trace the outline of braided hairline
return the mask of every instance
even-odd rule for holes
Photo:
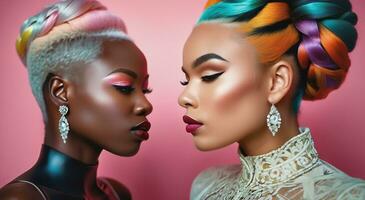
[[[49,6],[34,16],[26,20],[21,28],[19,37],[17,40],[17,49],[19,56],[28,69],[29,79],[32,91],[40,107],[44,120],[47,121],[46,108],[43,93],[43,86],[48,75],[52,73],[65,73],[70,71],[72,64],[77,62],[86,63],[90,62],[97,58],[102,51],[102,42],[108,40],[131,40],[126,34],[126,27],[121,19],[110,14],[102,4],[95,0],[64,0]],[[95,19],[100,21],[94,21]]]
[[[20,34],[17,40],[17,51],[22,61],[26,66],[26,56],[28,52],[29,48],[31,44],[35,39],[43,36],[47,34],[54,27],[63,24],[80,16],[88,12],[95,10],[105,10],[106,8],[96,0],[60,0],[60,1],[45,8],[37,14],[27,19],[23,24],[20,30]]]
[[[290,49],[295,46],[299,46],[300,50],[291,51],[298,61],[298,65],[304,73],[306,71],[309,73],[301,76],[301,80],[309,80],[304,88],[298,88],[303,91],[306,86],[305,93],[305,99],[315,100],[324,98],[333,90],[338,88],[343,81],[350,64],[348,52],[352,50],[355,45],[356,39],[356,31],[353,26],[356,22],[356,15],[351,10],[351,5],[348,1],[342,2],[325,0],[316,2],[295,0],[297,1],[276,0],[272,1],[267,0],[257,1],[241,1],[237,0],[227,1],[223,0],[219,1],[211,0],[206,3],[206,9],[202,15],[199,23],[206,21],[213,21],[225,23],[240,22],[247,24],[264,10],[265,7],[275,2],[285,2],[290,8],[289,14],[289,19],[270,23],[262,26],[254,26],[250,29],[244,29],[249,36],[265,39],[264,34],[268,38],[276,32],[282,32],[288,24],[295,25],[297,32],[301,34],[298,42],[287,48]],[[316,38],[306,34],[299,29],[297,25],[307,20],[313,21],[312,28],[316,25],[320,36]],[[304,48],[303,39],[307,41],[317,42],[317,50],[321,50],[323,56],[316,56],[322,59],[325,58],[323,62],[317,59],[313,49]],[[335,23],[340,23],[350,29],[348,34],[341,33],[339,29],[335,27]],[[327,13],[311,13],[311,6],[326,8]],[[324,65],[318,65],[318,63],[327,63]],[[306,29],[312,29],[308,25]],[[282,55],[287,54],[286,50]]]
[[[43,93],[43,87],[47,77],[49,74],[68,73],[72,72],[76,68],[71,64],[80,62],[86,64],[91,62],[101,54],[103,41],[118,41],[127,40],[131,41],[127,35],[120,31],[111,29],[95,33],[78,33],[68,37],[59,38],[58,40],[52,41],[42,47],[37,47],[34,51],[31,47],[27,57],[29,79],[33,94],[35,97],[41,109],[45,121],[47,120],[46,109]]]

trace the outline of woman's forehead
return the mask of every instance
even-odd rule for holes
[[[216,23],[204,23],[195,27],[184,46],[184,59],[188,60],[197,58],[203,55],[213,53],[217,54],[228,59],[233,56],[238,55],[245,55],[254,53],[255,51],[254,47],[250,44],[248,42],[242,34],[238,31],[236,26],[232,26],[224,24]]]

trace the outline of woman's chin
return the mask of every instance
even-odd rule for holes
[[[197,149],[201,151],[210,151],[219,149],[224,147],[228,145],[222,144],[222,143],[218,141],[214,141],[214,140],[207,137],[195,136],[194,135],[193,141],[194,139],[194,143]]]
[[[104,149],[107,151],[119,156],[128,157],[129,157],[133,156],[137,154],[140,148],[140,144],[136,145],[134,145],[128,148],[116,149],[111,150],[107,149]]]

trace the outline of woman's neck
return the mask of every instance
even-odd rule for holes
[[[71,182],[78,183],[72,187],[78,187],[80,191],[82,187],[83,194],[93,194],[90,196],[99,196],[103,194],[97,185],[97,172],[98,160],[102,149],[84,138],[78,136],[78,134],[74,134],[70,132],[66,143],[64,143],[59,133],[54,131],[58,129],[56,129],[46,125],[46,131],[42,151],[45,147],[59,153],[59,155],[63,155],[64,161],[67,161],[67,163],[73,163],[74,167],[64,166],[65,170],[65,177],[71,178],[64,181],[69,183]],[[41,152],[40,161],[43,154]]]
[[[34,183],[51,189],[57,191],[71,195],[80,196],[98,190],[97,185],[96,179],[97,169],[98,165],[88,165],[65,154],[47,145],[43,145],[41,151],[39,158],[35,165],[31,169],[21,176],[20,175],[19,179],[26,180],[30,181]]]
[[[264,154],[276,149],[280,147],[291,138],[297,135],[299,131],[298,123],[296,117],[291,116],[289,117],[282,116],[282,123],[278,133],[274,137],[266,125],[259,130],[251,134],[247,137],[238,142],[240,149],[244,155],[249,156],[255,156]]]
[[[91,165],[98,163],[98,159],[102,150],[101,148],[84,138],[70,132],[66,143],[64,143],[57,129],[46,124],[46,130],[44,142],[47,145],[69,156],[86,164]]]

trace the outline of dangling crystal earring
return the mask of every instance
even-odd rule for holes
[[[278,110],[275,106],[276,105],[272,104],[269,114],[267,116],[267,125],[269,129],[273,136],[275,136],[277,132],[278,132],[281,125],[281,116]]]
[[[67,106],[65,105],[63,105],[59,107],[59,111],[61,115],[61,117],[59,121],[59,128],[60,134],[64,143],[66,143],[66,142],[70,128],[69,129],[69,124],[66,118],[66,114],[67,114],[69,110]]]

